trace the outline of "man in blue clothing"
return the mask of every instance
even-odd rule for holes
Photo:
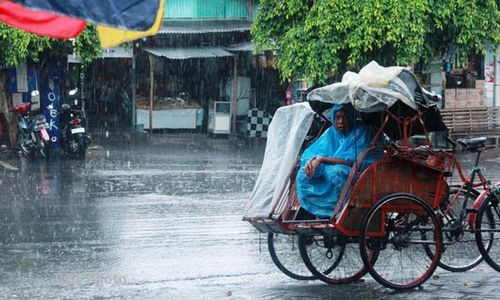
[[[371,141],[369,131],[367,126],[356,122],[355,111],[351,104],[335,105],[332,110],[332,117],[333,125],[329,128],[311,145],[304,152],[300,161],[300,168],[297,175],[297,194],[302,208],[309,213],[321,218],[331,218],[333,211],[353,165],[358,155],[368,147]]]

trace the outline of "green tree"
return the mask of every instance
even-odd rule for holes
[[[252,34],[258,50],[271,48],[277,50],[277,62],[283,79],[289,79],[296,75],[306,78],[315,83],[325,83],[329,77],[342,74],[347,70],[357,69],[374,59],[383,65],[407,65],[421,61],[427,62],[436,57],[442,57],[452,51],[474,51],[484,53],[488,44],[495,48],[500,42],[500,2],[495,0],[340,0],[261,0],[256,18],[252,28]]]
[[[8,81],[7,68],[15,67],[24,59],[29,58],[36,62],[47,56],[58,56],[62,58],[74,50],[80,57],[83,64],[88,64],[100,56],[101,51],[95,27],[89,25],[86,29],[75,41],[73,46],[71,41],[64,41],[42,37],[16,29],[2,23],[0,25],[0,114],[3,115],[8,129],[10,144],[12,148],[16,147],[17,141],[17,132],[16,115],[12,112],[13,104],[11,94],[9,90]]]

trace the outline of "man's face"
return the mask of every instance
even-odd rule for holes
[[[346,112],[344,110],[340,110],[335,113],[335,117],[334,124],[337,130],[344,134],[348,132],[350,124],[349,123]]]

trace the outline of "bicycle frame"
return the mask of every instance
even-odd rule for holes
[[[478,166],[480,157],[482,150],[475,150],[477,154],[474,165],[470,173],[466,176],[464,175],[462,166],[456,158],[454,153],[452,158],[453,164],[457,169],[460,178],[462,183],[445,210],[445,214],[448,214],[454,206],[458,200],[458,198],[463,190],[467,190],[465,202],[463,202],[459,217],[459,219],[462,223],[467,214],[467,205],[470,195],[472,195],[472,190],[477,187],[482,187],[483,191],[476,197],[472,205],[471,213],[468,222],[472,229],[474,225],[477,211],[481,204],[491,192],[493,190],[493,186],[490,181],[485,178]],[[500,182],[495,184],[495,187],[500,187]],[[474,183],[477,177],[480,182]]]

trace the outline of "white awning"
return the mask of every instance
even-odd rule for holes
[[[226,57],[230,57],[234,55],[220,47],[199,47],[197,48],[144,48],[144,50],[158,57],[165,57],[169,59],[176,60],[190,59],[197,58],[203,58]]]
[[[250,42],[243,42],[245,43],[233,44],[226,47],[225,46],[225,50],[233,52],[253,52],[256,48],[254,44]]]

